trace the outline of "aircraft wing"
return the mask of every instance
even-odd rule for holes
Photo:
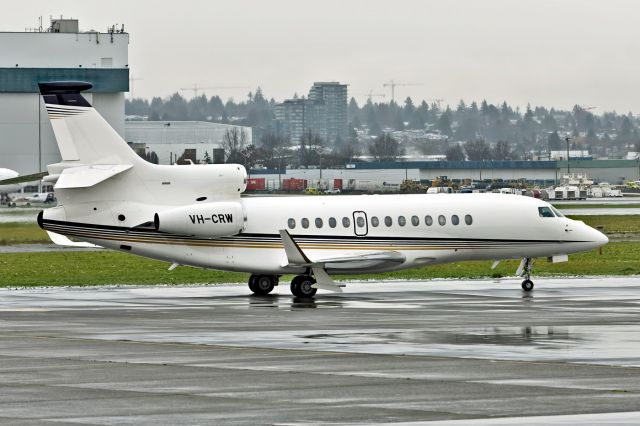
[[[322,257],[320,258],[308,257],[297,244],[286,230],[280,230],[280,234],[283,242],[289,265],[294,266],[310,266],[316,264],[341,264],[358,263],[366,261],[369,262],[394,262],[401,263],[405,261],[405,256],[394,250],[362,252],[343,254],[338,256]]]
[[[32,174],[19,176],[12,178],[0,180],[0,185],[10,185],[41,180],[42,178],[48,175],[48,172],[40,172],[38,173]]]
[[[312,270],[317,282],[312,287],[340,293],[344,284],[336,284],[327,273],[326,268],[334,268],[338,267],[355,269],[360,268],[365,269],[374,265],[389,262],[394,262],[401,263],[405,261],[405,256],[396,251],[375,251],[360,253],[351,253],[319,258],[310,257],[304,253],[297,243],[293,239],[287,230],[279,230],[287,257],[288,264],[282,266],[308,267]]]

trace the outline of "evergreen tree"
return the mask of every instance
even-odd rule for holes
[[[558,131],[554,131],[549,134],[547,143],[549,152],[550,151],[557,151],[562,149],[562,142],[557,132]]]
[[[453,132],[451,126],[451,111],[448,107],[447,109],[440,117],[437,126],[441,133],[447,136],[452,136]]]

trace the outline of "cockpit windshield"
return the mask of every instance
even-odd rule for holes
[[[557,217],[565,217],[561,212],[554,207],[552,206],[551,208],[553,212],[554,212]]]
[[[552,208],[548,207],[538,207],[539,216],[542,217],[555,217],[554,212],[553,214]]]

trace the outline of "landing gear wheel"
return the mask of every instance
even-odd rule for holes
[[[523,290],[527,292],[531,291],[534,287],[534,283],[531,280],[527,279],[523,281],[521,285]]]
[[[252,274],[249,279],[248,282],[249,289],[254,293],[256,293],[256,287],[255,285],[256,279],[258,276],[259,275]]]
[[[317,282],[313,277],[306,275],[295,276],[291,283],[290,289],[292,294],[297,297],[313,297],[316,293],[318,289],[311,287]]]
[[[249,282],[249,287],[252,292],[257,295],[265,295],[270,293],[274,288],[278,281],[278,277],[269,275],[251,275]]]

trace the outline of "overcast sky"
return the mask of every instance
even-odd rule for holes
[[[411,95],[414,100],[441,98],[453,105],[460,99],[495,102],[507,101],[522,106],[528,104],[569,108],[575,104],[598,107],[594,112],[609,110],[640,112],[640,0],[347,0],[192,0],[170,1],[126,0],[95,1],[81,0],[22,0],[13,7],[5,7],[0,17],[0,31],[18,31],[37,26],[37,18],[62,15],[80,19],[81,30],[95,29],[103,31],[110,25],[123,23],[130,34],[129,60],[132,76],[144,79],[135,83],[135,96],[166,96],[185,86],[261,86],[266,95],[281,100],[296,93],[306,94],[313,81],[335,80],[350,84],[349,93],[362,102],[370,90],[390,96],[383,83],[391,79],[422,85],[396,87],[396,99]],[[218,90],[220,95],[244,98],[248,90]]]

